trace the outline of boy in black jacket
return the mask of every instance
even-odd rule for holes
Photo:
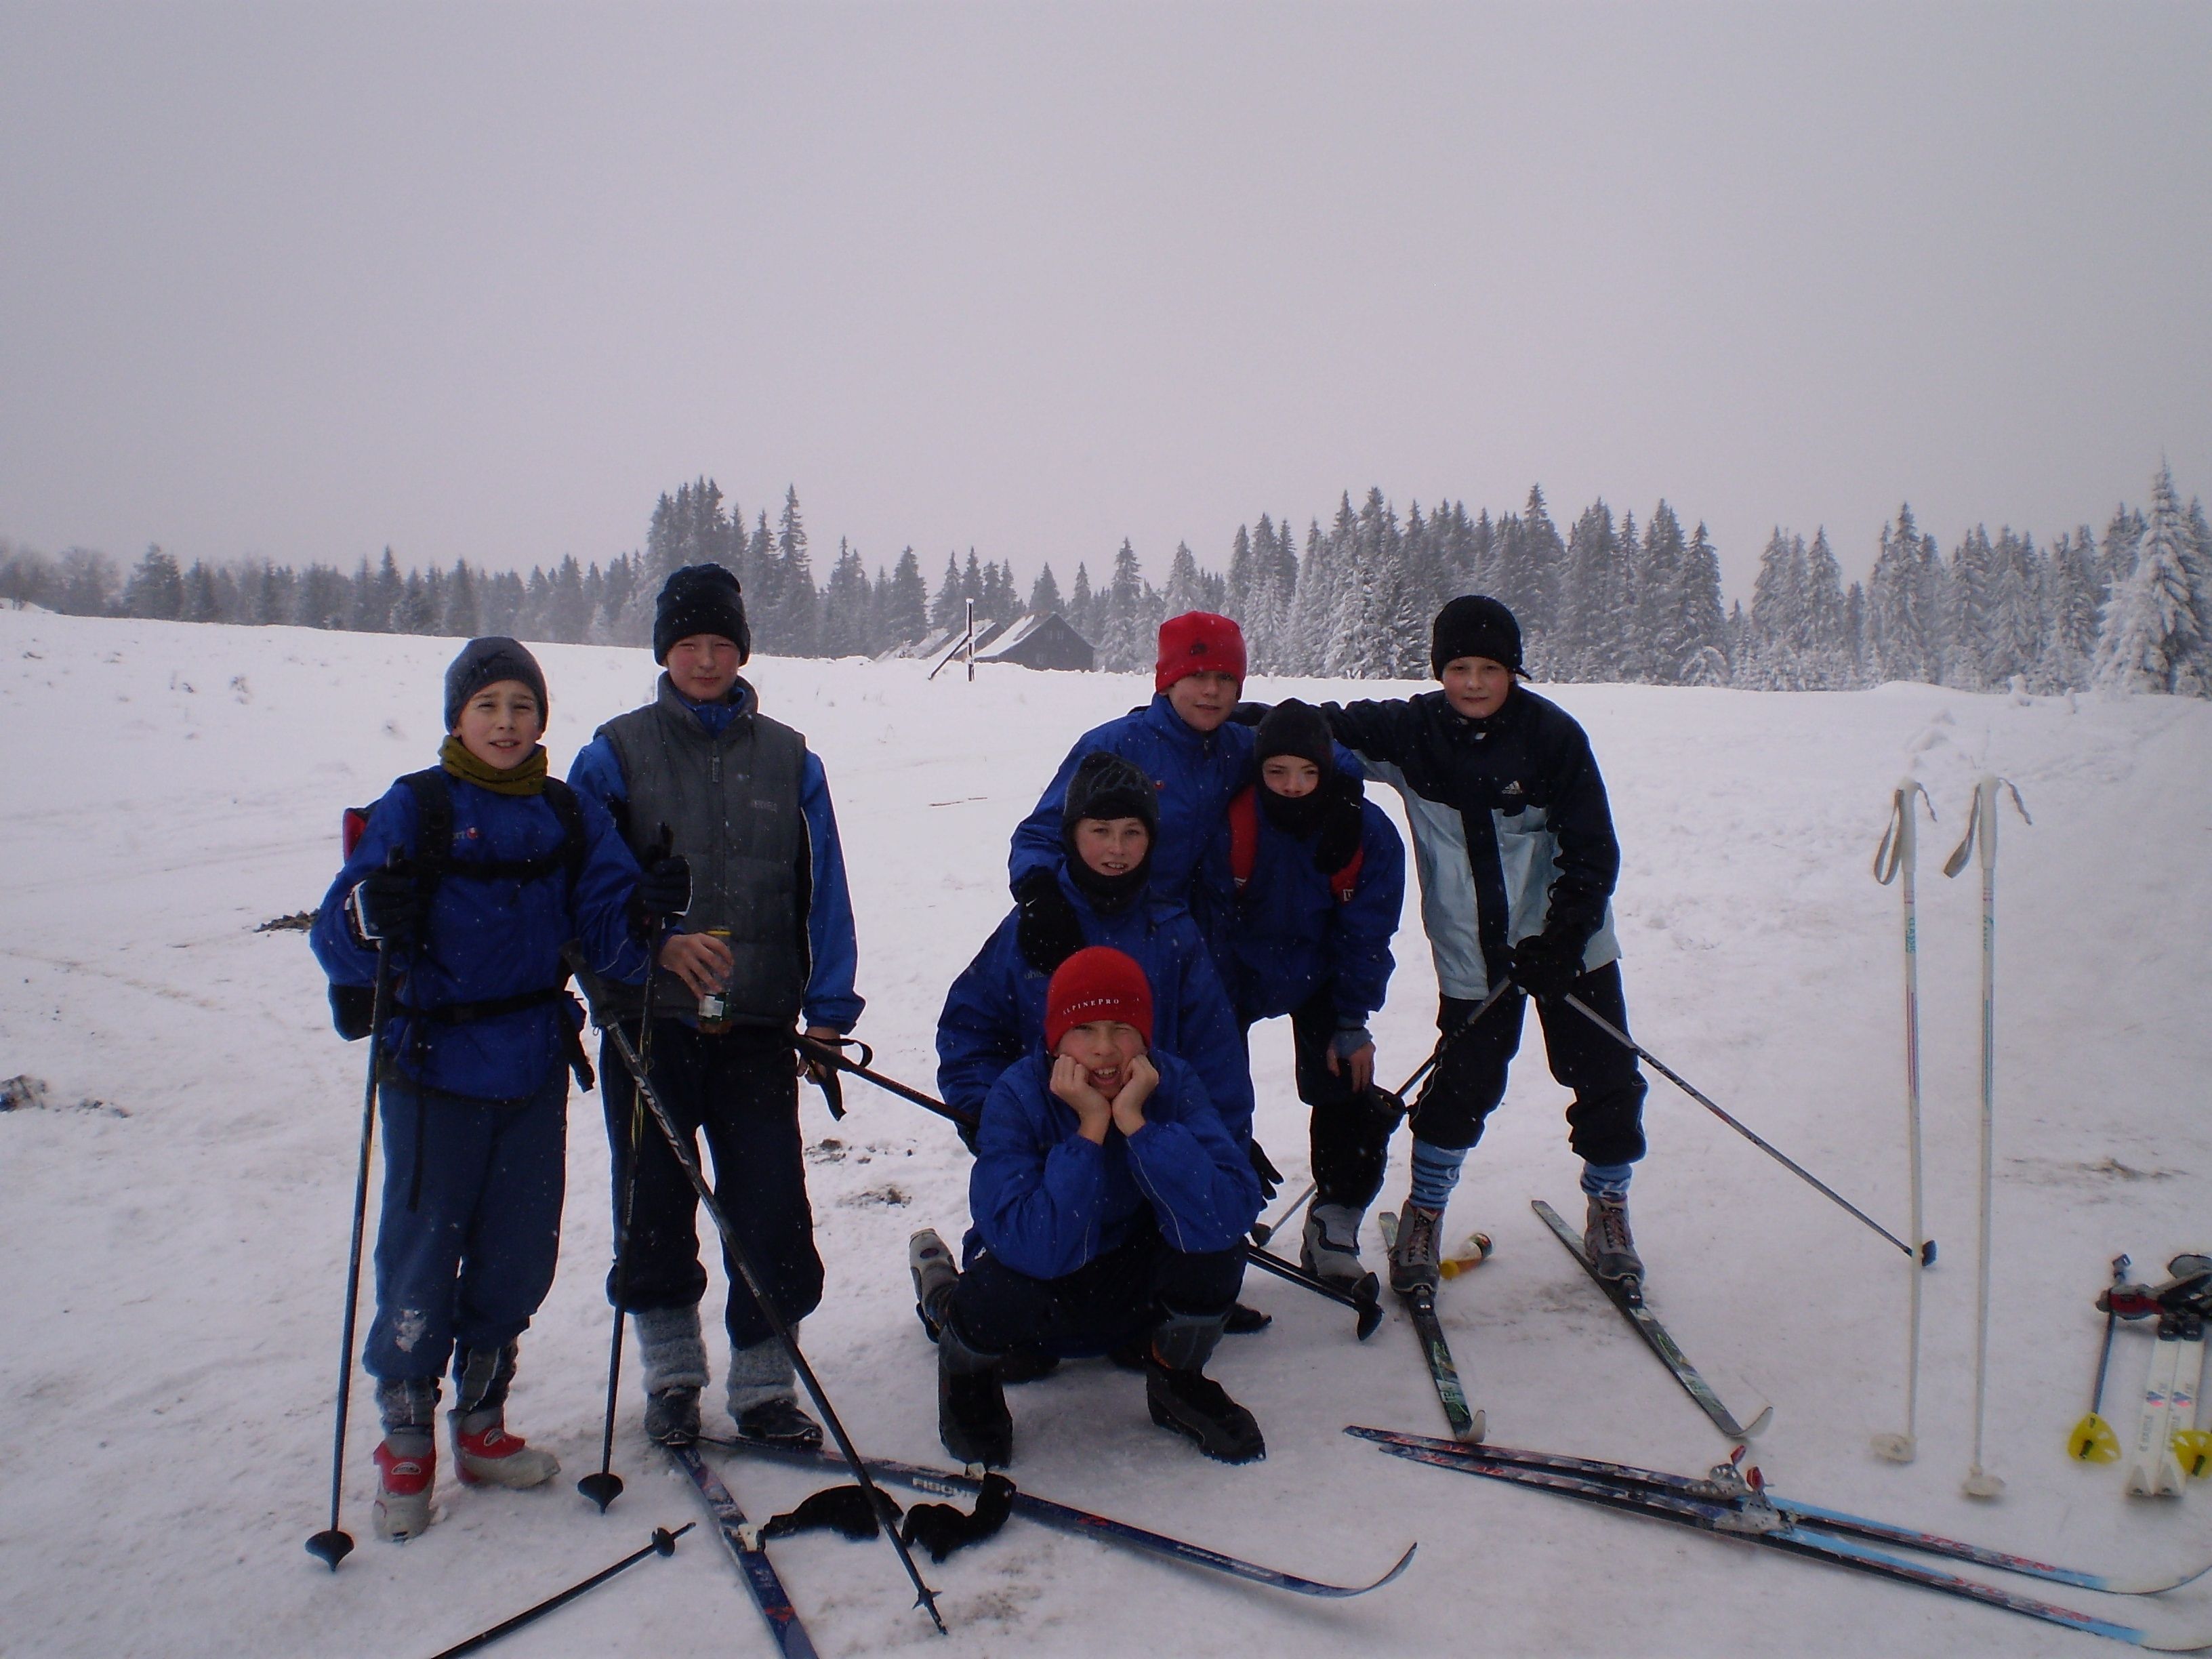
[[[1510,609],[1492,598],[1464,595],[1448,603],[1433,622],[1431,661],[1443,690],[1407,699],[1323,705],[1334,736],[1401,793],[1419,851],[1424,916],[1439,981],[1441,1049],[1437,1068],[1414,1108],[1412,1191],[1390,1264],[1393,1288],[1404,1291],[1437,1282],[1442,1215],[1464,1158],[1502,1095],[1520,1037],[1525,996],[1535,997],[1552,1073],[1575,1097],[1567,1111],[1571,1148],[1584,1159],[1585,1244],[1601,1276],[1637,1286],[1644,1272],[1628,1228],[1626,1197],[1632,1166],[1645,1151],[1639,1115],[1645,1087],[1632,1054],[1562,1000],[1570,993],[1623,1030],[1627,1022],[1608,903],[1620,862],[1603,782],[1583,728],[1560,708],[1524,689],[1520,629]],[[1509,986],[1497,1006],[1469,1029],[1474,1012],[1498,985]]]

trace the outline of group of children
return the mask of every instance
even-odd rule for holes
[[[1470,596],[1437,615],[1431,648],[1440,692],[1347,706],[1243,703],[1245,647],[1233,620],[1195,611],[1163,623],[1151,704],[1083,735],[1012,839],[1012,908],[950,989],[938,1024],[939,1087],[975,1158],[961,1261],[926,1230],[910,1251],[918,1302],[938,1348],[940,1437],[962,1462],[1005,1465],[1013,1453],[1004,1386],[1091,1354],[1143,1372],[1150,1415],[1226,1462],[1265,1455],[1259,1425],[1205,1370],[1221,1336],[1268,1322],[1238,1302],[1247,1236],[1281,1176],[1255,1136],[1249,1027],[1288,1015],[1316,1190],[1303,1222],[1303,1265],[1345,1289],[1366,1278],[1358,1237],[1406,1105],[1376,1083],[1370,1018],[1384,1001],[1404,889],[1404,846],[1363,782],[1386,781],[1404,798],[1441,993],[1436,1066],[1413,1107],[1413,1185],[1388,1271],[1407,1294],[1437,1283],[1442,1217],[1462,1159],[1502,1095],[1528,995],[1536,999],[1589,1196],[1586,1243],[1607,1277],[1640,1277],[1625,1210],[1644,1091],[1631,1054],[1570,1008],[1565,992],[1626,1026],[1607,902],[1620,864],[1601,780],[1579,726],[1522,685],[1519,629],[1504,605]],[[620,1026],[680,1133],[707,1138],[718,1199],[786,1324],[796,1327],[823,1295],[801,1156],[793,1031],[834,1041],[859,1021],[854,920],[824,771],[799,734],[763,714],[742,669],[751,645],[741,592],[729,572],[705,564],[674,572],[655,605],[656,697],[600,727],[562,782],[546,776],[544,677],[514,640],[471,641],[448,671],[440,767],[399,780],[377,805],[321,907],[313,936],[343,1033],[366,1034],[374,987],[388,975],[378,1097],[387,1156],[375,1262],[378,1310],[363,1358],[378,1386],[378,1530],[404,1539],[431,1523],[440,1383],[451,1365],[453,1457],[464,1481],[535,1486],[558,1467],[504,1426],[517,1340],[551,1284],[561,1206],[568,1078],[592,1086],[568,973],[580,975],[600,1027]],[[649,1436],[676,1443],[697,1437],[708,1371],[694,1191],[611,1036],[600,1053],[617,1248],[607,1292],[638,1328]],[[811,1448],[821,1431],[796,1402],[789,1355],[735,1272],[728,1273],[726,1401],[740,1439]]]

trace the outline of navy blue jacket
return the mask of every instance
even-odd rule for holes
[[[574,939],[594,972],[629,983],[641,982],[647,965],[646,950],[629,937],[625,909],[638,879],[637,866],[605,811],[587,795],[579,795],[586,850],[571,891],[566,866],[533,880],[477,880],[451,872],[437,884],[420,949],[396,965],[396,1007],[384,1039],[404,1078],[441,1091],[483,1098],[513,1099],[532,1095],[565,1060],[570,1034],[580,1028],[581,1010],[571,997],[454,1025],[408,1017],[407,1010],[497,1000],[553,986],[565,978],[562,948]],[[397,781],[373,807],[368,825],[322,902],[310,945],[333,984],[373,985],[377,955],[354,940],[343,911],[352,889],[396,848],[410,859],[416,848],[420,814],[412,789]],[[454,864],[527,860],[552,854],[562,842],[560,819],[544,797],[495,794],[449,773]]]
[[[1239,1019],[1244,1024],[1291,1012],[1327,984],[1340,1026],[1360,1026],[1382,1004],[1394,965],[1390,945],[1402,912],[1405,883],[1404,842],[1386,815],[1374,803],[1362,802],[1361,864],[1350,899],[1340,901],[1314,859],[1320,832],[1296,838],[1271,821],[1262,803],[1255,802],[1256,843],[1251,875],[1239,890],[1224,974]]]
[[[1250,1136],[1254,1102],[1246,1049],[1234,1012],[1197,927],[1183,908],[1146,895],[1113,915],[1102,915],[1067,875],[1064,857],[1055,866],[1056,879],[1076,910],[1085,945],[1110,946],[1132,957],[1144,970],[1153,995],[1155,1043],[1186,1058],[1201,1080],[1221,1121],[1240,1145]],[[1000,1074],[1042,1042],[1048,975],[1029,964],[1018,946],[1017,911],[1003,921],[949,990],[938,1026],[939,1086],[944,1100],[967,1111],[979,1111]]]
[[[1191,1067],[1156,1047],[1150,1055],[1161,1082],[1143,1109],[1146,1123],[1130,1138],[1112,1128],[1097,1146],[1079,1135],[1075,1111],[1050,1093],[1050,1063],[1039,1045],[1000,1077],[986,1100],[970,1182],[970,1204],[975,1237],[990,1255],[1017,1272],[1039,1280],[1062,1278],[1127,1241],[1138,1218],[1149,1207],[1169,1248],[1192,1255],[1237,1249],[1260,1212],[1260,1189],[1243,1150],[1224,1128]]]

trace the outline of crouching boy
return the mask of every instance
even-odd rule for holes
[[[564,1191],[566,1112],[571,1068],[591,1087],[578,1034],[582,1013],[567,990],[562,945],[574,939],[596,972],[632,983],[643,978],[647,957],[630,930],[639,869],[602,808],[546,776],[544,678],[528,650],[510,638],[472,640],[447,670],[440,766],[398,780],[373,809],[364,831],[323,902],[311,938],[344,1035],[368,1035],[380,948],[388,957],[391,981],[379,1094],[386,1171],[374,1257],[377,1310],[364,1353],[383,1424],[375,1517],[380,1536],[404,1540],[430,1525],[435,1469],[434,1415],[449,1356],[458,1393],[451,1423],[454,1462],[463,1481],[527,1488],[557,1474],[557,1460],[505,1431],[503,1413],[522,1334],[553,1280]],[[686,879],[678,863],[655,874],[659,891]]]
[[[967,1270],[955,1276],[948,1264],[921,1287],[925,1310],[939,1326],[940,1437],[962,1462],[1002,1465],[1011,1461],[1012,1431],[1002,1388],[1001,1359],[1012,1349],[1066,1357],[1136,1349],[1152,1421],[1193,1438],[1207,1455],[1234,1463],[1265,1456],[1264,1441],[1252,1415],[1203,1373],[1242,1284],[1242,1238],[1259,1212],[1258,1184],[1243,1151],[1224,1127],[1190,1066],[1152,1046],[1153,1000],[1141,968],[1122,951],[1095,945],[1073,953],[1054,973],[1047,991],[1043,1043],[1000,1077],[984,1106],[969,1192],[973,1220]]]

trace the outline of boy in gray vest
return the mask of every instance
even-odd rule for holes
[[[632,849],[659,850],[665,836],[688,861],[694,883],[689,910],[658,945],[650,1066],[655,1090],[684,1129],[705,1133],[718,1200],[745,1243],[784,1321],[794,1325],[819,1304],[823,1279],[805,1183],[792,1031],[802,1017],[808,1036],[832,1039],[851,1030],[864,1005],[853,990],[857,951],[848,888],[824,770],[800,733],[760,714],[756,690],[738,675],[751,644],[738,581],[719,564],[677,569],[657,597],[653,650],[665,669],[654,702],[604,724],[571,767],[570,784],[606,806]],[[638,1329],[647,1396],[645,1428],[654,1439],[684,1443],[700,1433],[699,1393],[709,1378],[698,1309],[708,1279],[699,1259],[696,1195],[657,1125],[637,1114],[633,1080],[609,1041],[603,1042],[603,1096],[612,1153],[619,1258],[608,1285]],[[765,1316],[729,1264],[726,1323],[732,1346],[726,1400],[740,1437],[789,1446],[818,1447],[822,1431],[796,1403],[790,1361]],[[591,981],[596,1017],[637,1033],[643,995],[636,988]]]

